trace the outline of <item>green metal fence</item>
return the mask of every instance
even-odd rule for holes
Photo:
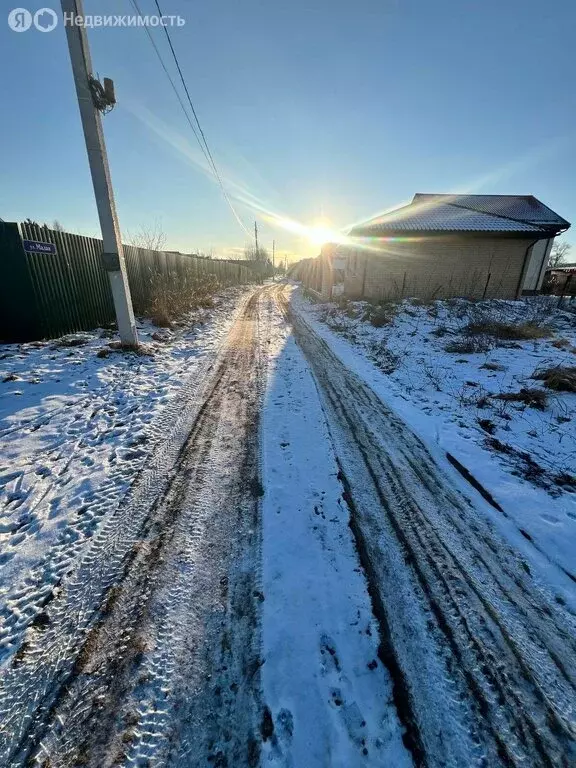
[[[27,223],[0,223],[0,340],[12,342],[53,338],[69,332],[92,329],[114,321],[114,311],[107,273],[101,264],[102,240],[57,231]],[[226,286],[252,282],[255,278],[250,269],[234,261],[209,259],[192,255],[153,251],[132,246],[123,246],[135,313],[139,314],[146,311],[154,297],[155,277],[165,275],[199,282],[216,279],[219,285]],[[55,252],[33,252],[25,249],[25,240],[55,245]]]

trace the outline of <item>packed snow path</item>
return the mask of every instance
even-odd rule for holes
[[[1,765],[90,766],[134,765],[227,766],[399,766],[568,765],[574,762],[576,638],[574,617],[535,579],[529,562],[499,535],[482,511],[482,500],[471,487],[467,498],[406,425],[335,354],[291,306],[288,286],[267,286],[245,298],[229,334],[214,360],[200,371],[194,388],[184,390],[151,461],[140,470],[123,502],[108,515],[25,635],[0,684]]]

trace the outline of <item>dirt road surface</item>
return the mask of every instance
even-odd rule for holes
[[[8,766],[295,766],[559,766],[575,764],[574,723],[576,699],[576,636],[574,619],[533,576],[529,563],[501,538],[481,511],[475,489],[464,496],[426,447],[356,374],[352,373],[290,304],[290,285],[255,288],[244,300],[226,342],[191,390],[184,392],[153,461],[139,474],[119,508],[113,510],[28,632],[0,684],[0,764]]]

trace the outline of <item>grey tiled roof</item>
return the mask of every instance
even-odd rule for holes
[[[353,228],[349,234],[359,236],[377,236],[395,232],[475,232],[540,234],[548,236],[570,226],[568,222],[532,196],[476,195],[438,195],[416,194],[412,203]]]

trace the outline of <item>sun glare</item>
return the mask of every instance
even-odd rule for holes
[[[320,246],[332,241],[334,238],[334,233],[328,227],[314,225],[309,228],[308,233],[308,238],[312,244]]]
[[[329,221],[325,219],[315,221],[311,226],[306,227],[306,237],[314,246],[321,246],[327,243],[334,242],[341,242],[343,238],[342,233],[332,228]]]

